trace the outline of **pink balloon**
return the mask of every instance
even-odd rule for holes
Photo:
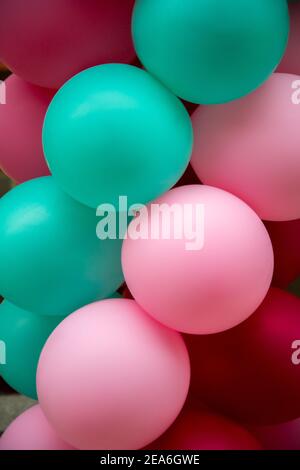
[[[258,437],[260,441],[263,445],[266,450],[300,450],[300,417],[298,419],[281,424],[272,426],[264,426],[258,427],[253,429],[253,433]]]
[[[43,121],[48,107],[54,95],[53,91],[35,86],[27,83],[16,76],[13,75],[5,80],[6,90],[6,104],[0,106],[0,167],[8,176],[19,183],[41,176],[49,175],[49,170],[45,161],[42,146],[42,131]]]
[[[12,71],[24,79],[37,85],[52,88],[59,88],[67,79],[86,68],[108,62],[130,62],[135,56],[131,35],[131,18],[134,0],[42,0],[1,0],[0,7],[1,28],[0,33],[0,58]]]
[[[14,420],[6,430],[0,439],[0,450],[71,450],[75,449],[60,439],[56,433],[48,423],[39,405],[35,405],[24,412]]]
[[[277,69],[277,72],[287,73],[300,75],[300,56],[299,52],[300,36],[300,2],[289,5],[290,15],[290,31],[288,45],[282,60]]]
[[[161,435],[173,422],[182,408],[188,391],[190,375],[188,354],[183,340],[179,334],[164,327],[150,318],[133,300],[117,299],[110,299],[88,305],[66,318],[53,333],[48,340],[41,354],[37,375],[37,384],[39,400],[45,415],[63,438],[79,449],[135,449],[142,448]]]
[[[184,409],[172,426],[166,432],[163,436],[150,445],[150,449],[159,450],[261,450],[261,445],[253,435],[240,425],[221,416],[207,411],[201,411],[190,407]]]
[[[255,313],[246,321],[237,327],[218,335],[202,336],[185,336],[190,355],[192,372],[191,393],[194,398],[223,414],[244,423],[250,423],[254,425],[268,425],[281,423],[298,418],[300,413],[300,299],[280,289],[271,288],[264,301]]]
[[[271,239],[273,247],[275,263],[273,281],[273,285],[284,288],[288,286],[293,281],[297,279],[300,275],[300,251],[299,247],[300,235],[300,218],[294,221],[280,222],[266,222],[265,224]]]
[[[205,334],[214,333],[231,328],[248,318],[260,304],[268,291],[273,271],[273,253],[271,243],[264,225],[254,212],[243,202],[229,193],[212,187],[197,185],[174,188],[156,201],[165,215],[160,220],[152,213],[150,204],[148,212],[141,214],[139,222],[146,227],[149,222],[148,238],[135,238],[129,234],[135,220],[129,226],[128,238],[124,241],[122,253],[122,262],[126,283],[136,301],[152,316],[163,324],[180,331],[196,334]],[[177,216],[172,218],[170,224],[168,216],[173,204],[178,206]],[[165,229],[171,228],[169,239],[164,238],[161,220],[165,220]],[[158,234],[158,240],[150,235],[153,228]],[[197,211],[202,208],[203,212],[198,219]]]
[[[300,160],[299,156],[300,142],[299,124],[300,120],[300,81],[298,91],[292,88],[300,77],[295,75],[281,74],[276,73],[261,87],[253,93],[241,99],[226,104],[211,106],[200,106],[192,115],[195,138],[194,149],[192,157],[192,166],[202,182],[229,191],[242,199],[252,207],[262,219],[278,221],[300,219]]]

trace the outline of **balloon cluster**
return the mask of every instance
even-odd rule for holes
[[[300,233],[300,72],[299,51],[300,3],[288,4],[287,0],[209,0],[43,0],[1,0],[0,5],[0,60],[14,73],[4,82],[7,103],[0,106],[0,166],[17,184],[0,202],[0,293],[5,299],[0,306],[0,340],[7,354],[0,366],[0,375],[14,389],[40,402],[12,422],[0,440],[0,449],[219,449],[300,448],[295,438],[300,414],[300,301],[284,289],[300,275],[299,237]],[[126,198],[126,210],[119,203]]]

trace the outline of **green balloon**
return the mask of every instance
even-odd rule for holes
[[[38,315],[19,308],[7,301],[3,301],[0,307],[0,340],[5,346],[6,363],[0,365],[0,373],[4,380],[14,389],[20,393],[37,400],[36,383],[36,373],[39,357],[42,349],[49,336],[56,327],[63,319],[63,317],[49,316]]]
[[[224,103],[241,97],[251,92],[258,87],[269,77],[281,60],[286,47],[289,29],[288,5],[287,0],[136,0],[133,18],[133,35],[136,51],[145,68],[155,76],[178,96],[194,103],[209,104]]]
[[[7,300],[24,309],[46,315],[66,315],[92,301],[106,297],[116,290],[124,281],[121,267],[121,251],[122,239],[99,239],[96,234],[96,230],[98,219],[95,211],[77,202],[64,193],[56,184],[52,177],[44,177],[31,180],[18,186],[5,195],[0,202],[0,294]]]
[[[149,74],[141,69],[123,64],[106,64],[88,69],[80,73],[67,82],[58,92],[51,103],[46,115],[43,132],[43,141],[46,158],[52,173],[60,186],[70,195],[80,202],[94,208],[103,203],[112,204],[116,210],[119,206],[119,196],[128,196],[128,205],[149,202],[172,187],[184,173],[191,155],[193,136],[190,118],[182,103],[160,83]]]

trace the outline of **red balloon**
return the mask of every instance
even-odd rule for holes
[[[223,414],[234,418],[242,422],[262,425],[280,423],[300,417],[300,365],[296,365],[300,360],[300,339],[300,299],[279,289],[271,288],[265,300],[254,314],[242,324],[226,332],[209,336],[186,336],[187,344],[190,352],[192,376],[192,393],[195,398],[202,401]]]
[[[213,414],[207,411],[202,411],[195,409],[185,408],[175,422],[166,433],[153,443],[147,448],[158,450],[260,450],[261,446],[255,437],[250,434],[245,428],[221,416]]]
[[[270,426],[263,426],[257,427],[252,430],[253,434],[262,442],[263,446],[266,450],[300,450],[300,419],[298,419],[281,424]]]
[[[119,291],[124,298],[127,299],[133,299],[133,297],[126,284],[123,284],[123,285],[120,289]]]
[[[5,80],[6,92],[6,105],[0,105],[0,167],[9,177],[19,183],[38,177],[49,175],[49,170],[44,157],[42,142],[42,130],[44,118],[48,107],[54,95],[54,91],[33,85],[26,82],[15,75],[12,75]]]
[[[59,88],[64,82],[75,74],[89,67],[109,62],[131,62],[135,56],[131,33],[131,19],[134,0],[0,0],[0,7],[1,26],[0,31],[0,59],[15,73],[24,79],[37,85],[52,88]]]
[[[300,276],[300,219],[296,220],[283,222],[264,222],[269,233],[272,242],[274,253],[274,258],[275,264],[274,269],[273,284],[278,287],[286,287]]]
[[[288,43],[285,53],[282,60],[277,69],[276,72],[287,73],[293,74],[300,75],[299,45],[300,41],[300,2],[295,3],[289,3],[290,17],[290,31]]]
[[[184,105],[186,108],[190,116],[191,115],[192,115],[194,111],[198,108],[199,105],[194,103],[189,102],[184,100],[182,100]]]
[[[201,183],[198,177],[194,171],[191,165],[189,164],[186,170],[180,179],[174,186],[174,187],[187,186],[185,185],[199,184]]]

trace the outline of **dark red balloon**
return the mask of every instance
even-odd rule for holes
[[[290,0],[289,8],[290,16],[290,29],[289,38],[286,50],[284,55],[276,71],[276,72],[287,73],[293,74],[300,75],[299,45],[300,37],[300,4],[299,0]]]
[[[16,74],[25,80],[40,86],[52,88],[59,88],[64,82],[75,74],[89,67],[110,62],[130,63],[135,56],[131,32],[131,17],[134,4],[134,0],[0,0],[0,59]]]
[[[226,415],[245,423],[262,424],[274,424],[291,420],[300,416],[300,363],[300,343],[295,342],[300,339],[300,299],[279,289],[271,288],[265,300],[255,313],[247,320],[238,326],[226,332],[209,336],[185,336],[191,357],[192,376],[191,393],[197,400],[202,401],[211,407]]]
[[[201,184],[201,183],[198,177],[194,171],[191,165],[189,164],[186,170],[180,179],[174,186],[175,187],[190,185],[195,184]]]
[[[120,294],[126,299],[133,299],[133,297],[126,284],[123,284],[119,290]]]
[[[189,114],[192,115],[195,110],[197,109],[199,105],[183,100],[182,100],[184,105],[186,108]]]
[[[198,410],[194,408],[185,408],[175,422],[166,433],[153,443],[147,448],[158,450],[257,450],[261,449],[261,445],[254,436],[243,427],[221,416],[205,411]]]
[[[282,424],[270,426],[262,426],[253,428],[251,431],[259,440],[263,444],[264,449],[269,450],[300,450],[300,418]]]
[[[272,243],[274,251],[274,262],[275,260],[274,270],[273,285],[284,288],[300,276],[300,219],[297,220],[284,222],[264,222],[269,233]]]

